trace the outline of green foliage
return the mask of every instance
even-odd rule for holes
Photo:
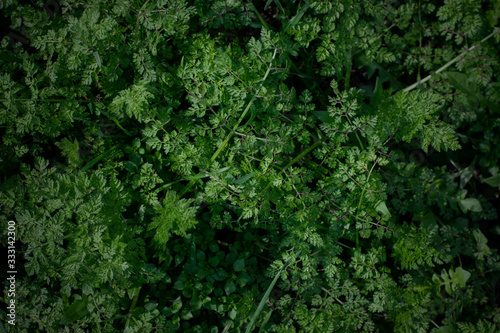
[[[0,105],[0,202],[2,223],[16,221],[17,288],[16,327],[4,326],[7,332],[59,331],[140,332],[275,332],[493,332],[500,324],[496,294],[500,265],[496,242],[499,159],[499,56],[498,1],[389,2],[276,0],[252,4],[237,0],[190,1],[178,0],[142,1],[112,0],[87,2],[65,1],[55,13],[33,4],[4,1],[0,6],[12,29],[25,36],[29,44],[13,44],[7,35],[1,40]],[[1,301],[9,301],[7,287]]]
[[[197,223],[195,219],[196,212],[196,208],[190,206],[194,199],[179,199],[176,193],[171,191],[167,191],[163,204],[156,209],[156,215],[148,226],[148,230],[155,229],[157,230],[153,239],[159,249],[163,248],[167,243],[172,233],[180,236],[186,236],[186,230],[190,229]]]

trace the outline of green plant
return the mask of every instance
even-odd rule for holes
[[[2,224],[12,219],[18,224],[17,247],[20,269],[16,328],[4,324],[6,331],[241,332],[321,332],[392,331],[417,332],[486,331],[500,325],[496,292],[500,263],[492,238],[497,236],[495,201],[498,195],[498,87],[499,59],[498,1],[387,2],[270,0],[266,2],[161,0],[149,1],[108,0],[84,3],[63,1],[57,13],[42,9],[43,4],[2,3],[11,27],[31,42],[30,46],[12,43],[6,35],[1,42],[0,157]]]

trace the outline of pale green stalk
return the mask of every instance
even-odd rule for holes
[[[366,193],[366,188],[363,188],[359,202],[357,207],[355,221],[359,220],[358,219],[359,210],[361,206],[362,201],[364,196],[365,191]],[[372,167],[369,172],[367,179],[367,184],[369,180],[372,172],[374,168],[377,163],[377,161],[375,161]],[[356,247],[359,248],[359,233],[360,232],[356,231]]]
[[[432,74],[429,75],[423,79],[418,81],[410,86],[404,89],[403,91],[406,92],[410,91],[415,88],[419,85],[428,81],[434,76],[438,74],[446,69],[450,66],[458,61],[468,53],[473,50],[477,48],[479,44],[483,43],[484,42],[496,34],[500,32],[500,30],[497,26],[492,33],[479,42],[480,43],[469,48],[440,68]]]

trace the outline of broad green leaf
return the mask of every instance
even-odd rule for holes
[[[194,317],[191,311],[190,311],[186,309],[184,309],[181,313],[181,315],[180,315],[183,320],[189,320],[193,318]]]
[[[374,105],[378,105],[382,99],[383,97],[383,92],[382,81],[377,75],[374,91],[373,89],[373,93],[370,99],[371,104]]]
[[[500,173],[491,177],[484,179],[484,182],[493,187],[499,187],[500,185]]]
[[[132,316],[137,317],[144,313],[144,310],[146,310],[142,307],[137,307],[131,312]]]
[[[184,287],[184,280],[180,279],[176,281],[173,287],[174,289],[178,290],[182,290]]]
[[[237,314],[237,310],[236,308],[232,308],[229,312],[228,314],[229,318],[233,320],[235,319]]]
[[[385,201],[380,201],[376,204],[375,209],[385,217],[390,217],[391,215],[391,214],[386,205]]]
[[[251,124],[255,118],[257,112],[255,108],[252,108],[251,113],[251,115],[248,121],[243,125],[237,128],[237,130],[240,130],[245,128],[246,126]]]
[[[234,282],[233,281],[229,281],[227,282],[226,283],[224,289],[226,293],[228,296],[232,294],[232,293],[236,291],[236,286]]]
[[[64,313],[63,319],[61,320],[61,324],[66,324],[80,319],[86,316],[89,312],[87,308],[88,300],[88,299],[85,295],[83,298],[74,302]]]
[[[365,67],[367,70],[368,77],[371,78],[376,71],[378,70],[380,80],[381,84],[387,81],[390,81],[392,89],[400,89],[404,86],[382,66],[376,62],[369,59],[365,53],[360,53],[356,58],[356,60],[360,66]]]
[[[455,290],[455,286],[465,287],[467,280],[471,277],[471,273],[467,271],[460,267],[459,267],[454,271],[450,268],[449,274],[452,279],[454,288]]]
[[[238,275],[237,280],[238,284],[242,287],[246,285],[247,283],[251,281],[251,277],[245,272],[243,272]]]
[[[432,331],[432,333],[455,333],[457,332],[453,326],[442,326],[438,328],[434,328]]]
[[[144,305],[144,309],[148,311],[152,311],[153,309],[157,308],[158,304],[154,302],[149,302]]]
[[[474,174],[474,167],[472,163],[471,165],[464,169],[460,171],[460,189],[466,188],[465,187],[466,183],[467,184]]]
[[[481,212],[482,210],[481,204],[480,203],[477,199],[473,198],[466,198],[468,199],[460,200],[459,203],[461,208],[464,213],[469,212],[467,211],[477,212]]]
[[[191,299],[190,302],[191,309],[195,311],[200,309],[202,305],[203,304],[201,299],[200,298],[196,293]]]
[[[183,304],[182,301],[181,296],[179,296],[173,303],[171,309],[172,307],[172,313],[176,313],[177,312],[181,309]]]
[[[332,123],[335,118],[330,115],[327,111],[312,111],[313,115],[318,119],[324,123]]]
[[[242,259],[238,259],[234,262],[233,267],[236,272],[238,272],[244,270],[245,266],[245,260],[243,257]]]
[[[273,312],[272,308],[271,310],[269,310],[264,319],[263,324],[262,322],[261,326],[259,330],[259,333],[263,333],[267,332],[266,327],[267,324]]]
[[[219,263],[220,261],[219,257],[215,256],[214,257],[210,257],[208,261],[208,262],[212,267],[216,267]]]

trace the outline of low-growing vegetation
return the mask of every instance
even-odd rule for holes
[[[393,1],[278,0],[260,1],[232,0],[187,0],[11,1],[0,2],[4,30],[0,58],[0,216],[5,254],[15,248],[16,294],[9,293],[9,280],[3,280],[2,302],[15,301],[15,322],[9,309],[1,308],[2,332],[430,332],[494,332],[500,330],[499,290],[500,264],[497,248],[500,232],[497,209],[500,197],[500,28],[499,0]],[[8,238],[8,221],[15,221],[15,241]],[[2,265],[2,271],[13,271],[14,266]]]

